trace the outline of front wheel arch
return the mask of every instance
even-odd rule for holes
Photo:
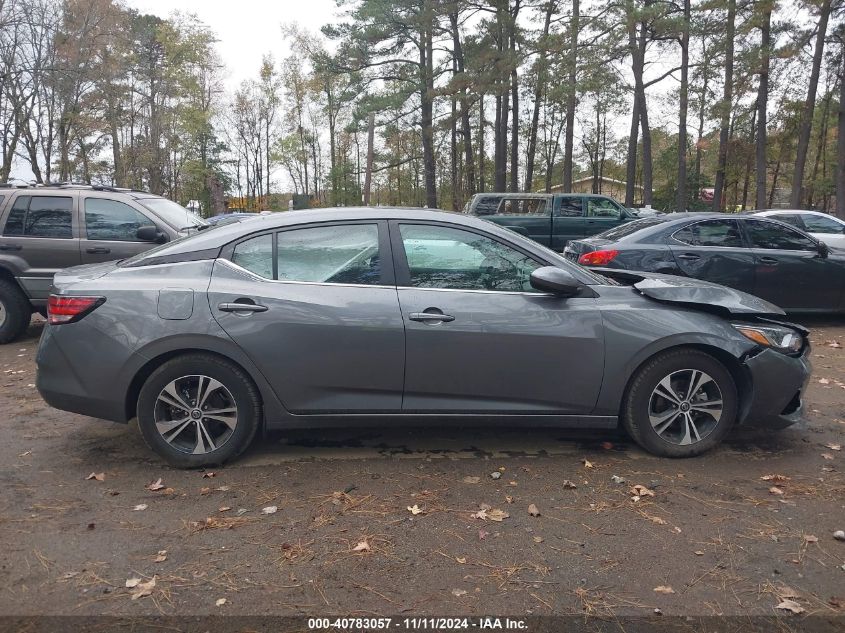
[[[713,357],[727,369],[733,380],[737,391],[738,403],[738,409],[737,424],[745,419],[751,400],[752,384],[750,374],[740,360],[725,350],[711,345],[703,344],[682,344],[661,349],[641,361],[633,370],[628,377],[619,406],[619,413],[620,427],[625,405],[632,383],[643,367],[656,357],[669,352],[687,349],[703,352]]]

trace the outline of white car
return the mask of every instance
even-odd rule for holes
[[[754,214],[773,218],[792,225],[804,231],[819,240],[834,248],[845,248],[845,221],[824,212],[804,210],[783,210],[779,209],[762,211]]]

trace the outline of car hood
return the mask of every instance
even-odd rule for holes
[[[601,268],[590,268],[595,272],[625,284],[631,285],[643,295],[657,301],[736,315],[782,316],[786,313],[776,305],[750,294],[718,284],[692,278],[654,273]]]

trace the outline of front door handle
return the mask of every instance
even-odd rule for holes
[[[679,259],[681,259],[691,261],[695,261],[700,259],[700,256],[696,254],[692,253],[686,253],[678,255]]]
[[[22,246],[17,244],[2,244],[4,245],[0,245],[0,250],[5,251],[18,251],[22,250]]]
[[[410,313],[409,320],[428,323],[435,323],[450,322],[455,320],[454,316],[445,314],[438,310],[437,312],[430,311]]]
[[[269,308],[263,305],[252,303],[245,303],[236,302],[232,303],[221,303],[218,305],[218,309],[223,312],[266,312]]]
[[[761,257],[760,260],[761,263],[772,266],[778,265],[779,261],[777,259],[770,257]]]
[[[108,248],[102,247],[93,247],[86,249],[86,253],[91,254],[108,254],[112,251]]]

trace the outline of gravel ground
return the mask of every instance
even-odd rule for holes
[[[547,430],[323,430],[266,437],[237,462],[214,471],[176,471],[162,464],[144,445],[134,424],[122,426],[47,408],[35,389],[34,355],[41,326],[35,321],[25,339],[0,350],[0,613],[8,615],[428,615],[505,613],[517,615],[588,614],[613,617],[661,612],[667,615],[775,615],[776,605],[788,599],[796,610],[838,620],[845,612],[845,544],[832,536],[845,528],[845,441],[845,327],[840,320],[808,321],[812,329],[814,373],[805,423],[781,432],[739,428],[720,449],[696,459],[670,460],[648,456],[620,435]]]

